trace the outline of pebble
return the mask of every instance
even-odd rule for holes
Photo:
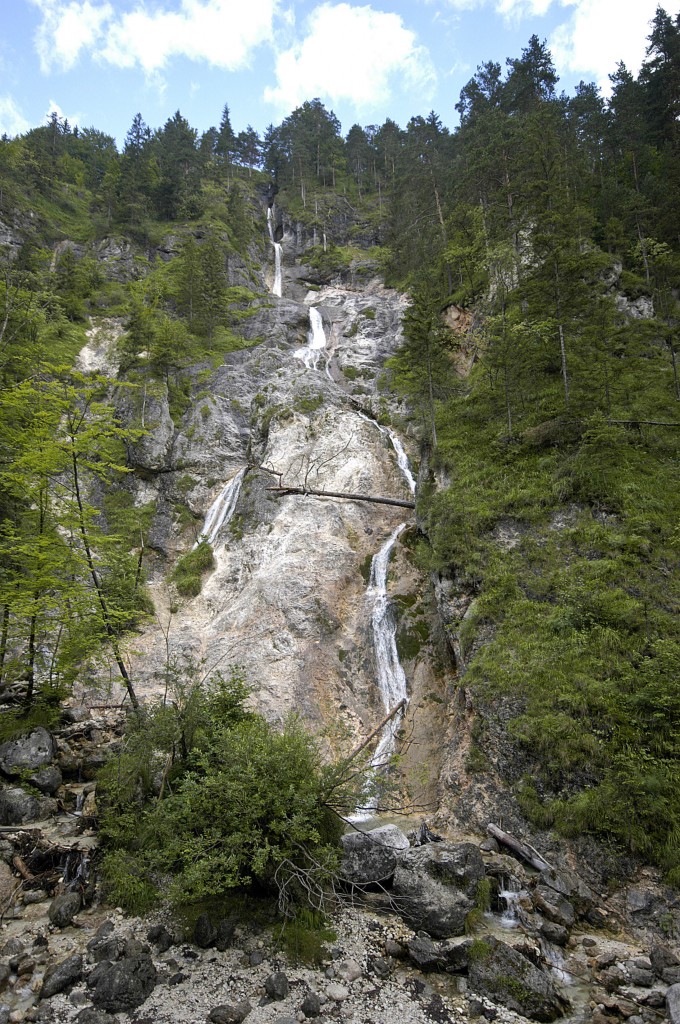
[[[342,985],[336,983],[332,983],[326,987],[326,993],[329,999],[333,1000],[335,1002],[342,1002],[348,999],[350,995],[349,989]]]
[[[347,959],[338,966],[337,975],[345,981],[350,984],[362,976],[362,970],[357,961],[351,959]]]

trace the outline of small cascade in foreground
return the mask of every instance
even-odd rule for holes
[[[308,333],[308,345],[293,352],[295,358],[300,359],[308,369],[318,369],[319,356],[326,350],[326,336],[320,311],[316,307],[310,306],[309,312],[310,322],[310,329]]]
[[[513,929],[519,926],[521,919],[521,897],[526,895],[517,880],[512,878],[503,878],[501,881],[501,887],[499,893],[499,898],[503,904],[503,909],[501,913],[500,923],[503,928]]]
[[[274,236],[273,217],[271,207],[268,207],[267,214],[267,221],[270,240],[274,249],[275,257],[275,273],[274,282],[272,288],[272,293],[278,297],[282,297],[282,245],[276,242]]]
[[[204,525],[194,548],[201,542],[206,541],[213,546],[222,526],[229,522],[233,515],[239,498],[241,486],[248,467],[243,467],[225,485],[207,512]]]
[[[379,691],[386,714],[407,697],[406,677],[398,657],[396,642],[396,624],[387,595],[387,577],[390,557],[395,543],[407,524],[403,523],[395,529],[372,560],[370,582],[366,593],[367,599],[372,603],[371,620]],[[396,738],[403,716],[402,710],[387,723],[382,731],[377,747],[371,759],[371,764],[376,770],[385,763],[394,752],[396,744]],[[375,815],[378,804],[378,796],[372,792],[354,814],[354,820],[365,820]]]

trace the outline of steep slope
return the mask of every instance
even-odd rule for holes
[[[193,374],[191,404],[175,429],[163,386],[144,394],[147,434],[130,449],[135,503],[155,502],[156,513],[149,543],[156,550],[149,578],[157,616],[129,645],[128,658],[138,694],[145,698],[165,688],[169,663],[193,661],[202,675],[238,663],[253,689],[253,701],[272,719],[298,711],[317,729],[330,728],[332,744],[365,736],[384,715],[367,590],[370,561],[401,522],[406,526],[391,554],[389,593],[401,600],[400,636],[413,706],[408,715],[409,735],[417,740],[413,761],[433,760],[429,772],[420,772],[418,801],[432,801],[436,777],[435,736],[424,707],[414,734],[414,708],[441,686],[427,658],[418,655],[429,639],[424,578],[413,566],[408,547],[415,523],[413,510],[376,503],[276,492],[277,484],[411,501],[415,483],[397,432],[373,419],[399,412],[377,387],[384,363],[399,345],[405,298],[373,278],[355,287],[341,280],[310,290],[298,280],[300,268],[291,261],[294,233],[284,237],[283,299],[274,296],[247,321],[247,334],[262,341],[251,348],[229,354],[216,370],[198,367]],[[205,576],[200,594],[187,600],[179,597],[170,577],[173,562],[212,529],[214,566]],[[230,512],[215,532],[226,487],[234,482]],[[140,415],[138,395],[125,410],[131,421]],[[272,283],[271,266],[261,272]],[[204,523],[212,508],[210,530]]]

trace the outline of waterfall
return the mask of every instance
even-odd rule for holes
[[[363,413],[359,413],[360,417],[373,425],[383,434],[388,436],[396,455],[399,468],[412,494],[416,493],[416,481],[412,474],[408,457],[404,449],[401,441],[397,434],[388,427],[383,427],[375,420]]]
[[[275,257],[275,273],[274,282],[272,288],[272,293],[278,297],[282,297],[282,245],[276,242],[274,236],[273,217],[271,207],[267,209],[267,221],[270,240],[274,249]]]
[[[502,901],[504,908],[502,912],[500,922],[502,927],[507,928],[517,928],[521,920],[521,897],[526,896],[526,892],[522,888],[516,879],[502,877],[499,895],[499,899]]]
[[[397,457],[397,462],[403,476],[406,481],[411,493],[415,495],[416,489],[416,481],[412,474],[408,457],[404,449],[400,438],[389,428],[384,428],[388,434]]]
[[[244,467],[235,474],[225,485],[207,512],[204,525],[194,548],[201,542],[206,541],[213,546],[223,525],[229,522],[235,511],[240,493],[241,486],[248,467]]]
[[[396,528],[372,560],[370,580],[366,595],[372,606],[371,619],[379,691],[386,714],[407,697],[406,677],[399,660],[396,643],[396,625],[387,595],[387,577],[390,557],[395,543],[406,526],[405,522]],[[385,725],[371,761],[371,766],[377,769],[393,754],[396,744],[396,736],[403,717],[403,711],[397,714]],[[377,808],[378,796],[372,793],[356,812],[355,819],[364,820],[373,816]],[[369,787],[374,788],[375,779]]]
[[[294,353],[294,357],[302,360],[308,369],[318,369],[318,362],[320,354],[326,349],[326,338],[322,318],[318,308],[310,306],[309,312],[310,322],[310,329],[307,336],[308,340],[307,346],[297,349]]]

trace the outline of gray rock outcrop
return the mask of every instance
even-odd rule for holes
[[[130,957],[126,957],[113,964],[102,962],[98,967],[96,981],[91,992],[92,1001],[97,1007],[110,1013],[127,1012],[141,1005],[151,993],[156,985],[157,971],[148,953]]]
[[[81,954],[75,954],[60,962],[50,967],[45,974],[40,992],[40,999],[46,999],[65,990],[80,980],[83,972],[83,958]]]
[[[393,891],[399,902],[400,913],[415,930],[423,930],[436,939],[464,934],[466,916],[473,908],[479,884],[485,875],[484,863],[478,847],[471,843],[454,844],[446,843],[434,843],[406,851],[402,854],[394,874]]]
[[[389,881],[395,873],[398,857],[402,851],[409,849],[409,840],[401,830],[393,825],[386,825],[367,832],[357,831],[347,833],[342,836],[343,856],[340,867],[340,873],[343,879],[358,885]]]
[[[56,753],[56,748],[53,738],[49,732],[40,726],[27,735],[0,744],[0,768],[5,774],[14,775],[25,771],[38,770],[52,763]]]
[[[16,786],[0,790],[0,825],[18,825],[41,820],[56,812],[58,803],[52,798],[35,796]]]
[[[550,1022],[562,1015],[567,1005],[557,992],[549,976],[540,970],[528,959],[516,950],[495,938],[488,936],[472,945],[469,954],[469,987],[475,992],[503,1005],[517,1013],[534,1020]]]

